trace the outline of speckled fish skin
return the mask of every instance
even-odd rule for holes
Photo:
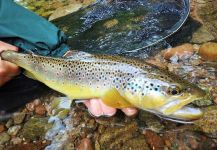
[[[76,52],[69,58],[56,58],[40,56],[32,54],[24,54],[11,51],[5,51],[1,53],[1,57],[5,60],[12,62],[23,68],[27,71],[27,75],[42,82],[51,88],[64,94],[72,99],[78,99],[101,98],[105,104],[115,108],[136,107],[155,113],[169,117],[186,120],[197,119],[203,114],[199,109],[187,109],[184,106],[195,100],[198,100],[204,98],[206,94],[203,90],[192,84],[165,70],[163,70],[142,60],[131,59],[117,56],[101,55],[94,55],[83,52]]]

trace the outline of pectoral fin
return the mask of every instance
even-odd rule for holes
[[[109,106],[115,108],[121,108],[132,107],[134,106],[121,96],[117,90],[118,89],[113,88],[115,89],[111,89],[106,92],[105,93],[102,98],[103,103],[104,103]]]

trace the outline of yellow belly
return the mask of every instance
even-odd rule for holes
[[[105,89],[99,88],[94,88],[90,86],[84,85],[77,85],[65,83],[58,83],[57,81],[47,80],[43,77],[40,75],[36,73],[34,75],[30,73],[27,72],[27,75],[32,78],[36,79],[42,82],[52,89],[53,89],[63,94],[64,94],[71,99],[84,99],[99,98],[107,105],[114,108],[120,108],[133,107],[133,105],[126,100],[126,99],[122,97],[117,89],[113,88],[103,88]]]

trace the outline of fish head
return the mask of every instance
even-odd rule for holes
[[[160,79],[159,83],[162,82],[162,83],[160,86],[159,92],[163,95],[164,95],[165,100],[165,104],[159,107],[159,111],[165,115],[171,115],[179,110],[179,112],[181,112],[180,110],[185,106],[189,104],[194,101],[198,100],[202,100],[207,98],[207,92],[200,88],[196,85],[189,82],[171,73],[167,72],[167,73],[163,75],[161,73],[161,78],[163,79],[158,78],[159,81]],[[189,109],[186,108],[185,110],[188,110],[188,115],[190,111],[189,110],[191,110],[194,115],[194,109]],[[195,112],[198,112],[198,108],[197,111],[195,108]]]
[[[124,96],[131,104],[144,110],[147,110],[163,116],[179,119],[184,119],[188,120],[192,119],[196,119],[202,116],[202,111],[197,108],[189,108],[185,106],[196,100],[200,100],[206,98],[206,92],[197,86],[186,81],[175,75],[170,73],[160,72],[160,74],[153,73],[147,74],[141,74],[130,79],[125,88]]]

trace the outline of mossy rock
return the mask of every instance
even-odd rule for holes
[[[22,130],[21,135],[22,136],[26,139],[29,140],[36,140],[44,138],[45,134],[52,126],[52,124],[50,123],[48,123],[48,119],[47,117],[45,118],[35,118],[33,117],[25,123]]]

